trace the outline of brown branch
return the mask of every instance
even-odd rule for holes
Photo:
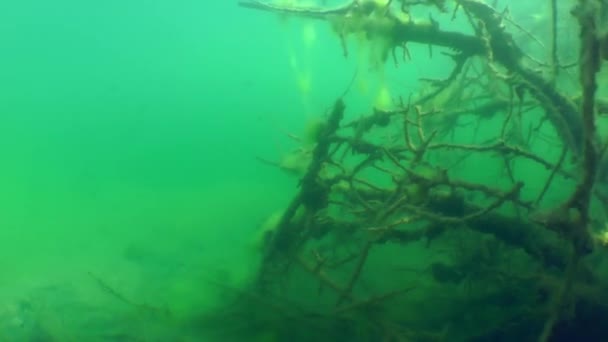
[[[367,308],[371,306],[376,305],[380,303],[409,292],[415,289],[416,287],[415,285],[411,285],[399,290],[391,291],[380,295],[372,296],[369,298],[347,305],[336,308],[333,312],[334,315],[340,315],[350,311],[358,310]]]
[[[495,143],[488,145],[469,145],[445,143],[430,144],[427,149],[457,149],[474,152],[492,152],[504,154],[513,154],[533,161],[541,165],[547,169],[554,169],[554,164],[537,155],[530,152],[526,151],[519,147],[508,145],[504,140],[500,140]]]
[[[297,255],[295,258],[296,261],[302,268],[316,277],[321,281],[321,283],[332,289],[342,297],[344,297],[348,299],[352,299],[351,294],[346,292],[346,290],[339,285],[328,276],[322,269],[312,266],[305,261],[303,257]]]
[[[341,305],[343,302],[351,297],[351,293],[353,289],[355,284],[361,275],[361,273],[366,262],[370,251],[373,246],[373,241],[367,241],[360,255],[354,271],[352,275],[343,292],[339,298],[336,304],[337,307]]]
[[[557,37],[557,25],[558,15],[557,4],[557,0],[549,0],[551,8],[551,57],[552,85],[556,82],[559,70],[558,48]]]
[[[404,205],[405,208],[416,215],[437,223],[446,224],[464,224],[468,221],[474,220],[487,214],[493,210],[499,207],[508,200],[516,200],[523,185],[524,184],[520,182],[515,184],[511,190],[505,193],[502,197],[498,197],[494,202],[473,212],[469,213],[464,216],[448,216],[434,213],[434,212],[412,205]]]
[[[593,240],[588,230],[589,218],[589,206],[597,170],[598,155],[595,145],[595,94],[597,90],[596,74],[599,72],[601,59],[599,39],[597,35],[596,18],[596,6],[590,0],[580,0],[573,13],[579,19],[581,44],[580,53],[580,67],[579,74],[581,87],[583,92],[581,109],[583,128],[583,175],[576,189],[563,208],[557,208],[559,212],[575,210],[574,213],[563,214],[555,213],[553,218],[548,222],[550,228],[557,229],[568,238],[572,244],[574,252],[565,276],[563,285],[555,295],[551,313],[546,321],[542,332],[539,338],[540,342],[548,341],[551,336],[553,328],[561,315],[561,308],[572,290],[581,257],[591,252]]]
[[[356,6],[357,6],[357,0],[350,3],[333,8],[313,7],[307,7],[278,4],[274,4],[270,2],[265,2],[254,0],[241,0],[238,4],[242,7],[247,8],[295,15],[317,19],[326,19],[327,16],[332,15],[342,15],[346,14]]]
[[[298,244],[297,238],[302,228],[301,226],[292,224],[292,220],[299,208],[303,206],[311,210],[307,215],[312,216],[316,210],[324,208],[328,205],[329,196],[328,195],[329,189],[321,183],[318,177],[324,163],[327,159],[330,151],[331,138],[339,127],[340,122],[343,118],[345,107],[342,99],[338,99],[335,103],[324,129],[320,134],[316,145],[313,151],[313,158],[306,173],[300,182],[300,190],[292,200],[282,216],[272,237],[270,242],[266,248],[259,280],[261,281],[267,267],[277,254],[285,254],[289,255],[293,246]]]
[[[544,196],[548,190],[556,174],[559,172],[564,161],[568,150],[566,146],[564,146],[560,155],[559,159],[557,163],[550,174],[541,191],[535,202],[535,205],[538,205],[542,200]]]

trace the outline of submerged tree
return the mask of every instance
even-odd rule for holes
[[[426,80],[430,88],[397,97],[390,108],[372,108],[364,117],[345,123],[346,100],[340,97],[316,133],[295,195],[266,237],[263,263],[256,281],[225,314],[244,315],[266,339],[282,340],[375,341],[598,340],[608,332],[600,323],[591,327],[583,323],[592,315],[600,321],[608,317],[607,278],[601,271],[608,242],[605,223],[607,197],[603,192],[607,167],[602,161],[605,144],[595,126],[602,109],[602,101],[596,98],[598,73],[606,47],[605,20],[606,4],[598,0],[580,0],[570,13],[560,13],[551,0],[552,37],[547,62],[537,61],[519,46],[507,26],[534,37],[504,12],[480,0],[428,1],[356,0],[337,7],[299,6],[295,3],[243,0],[240,6],[328,22],[341,42],[344,55],[348,57],[350,35],[376,42],[379,63],[409,61],[411,44],[427,44],[431,59],[437,47],[455,66],[442,80]],[[569,66],[560,64],[558,48],[569,48],[557,41],[557,14],[574,16],[580,23],[579,62]],[[560,86],[559,75],[578,65],[578,95],[572,96]],[[460,32],[442,29],[442,23],[459,18],[470,26]],[[503,182],[483,175],[483,169],[501,171],[505,176]],[[398,139],[386,140],[383,131],[399,130]],[[243,334],[253,334],[252,330],[243,327]],[[418,17],[426,10],[429,17]]]

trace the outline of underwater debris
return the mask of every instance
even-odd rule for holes
[[[132,300],[128,298],[124,295],[116,290],[99,277],[88,271],[88,275],[94,280],[101,290],[110,296],[123,303],[127,305],[131,306],[144,313],[148,314],[152,316],[161,317],[170,317],[171,315],[170,311],[166,308],[162,308],[153,306],[145,303],[139,303]]]
[[[573,13],[580,23],[579,84],[567,85],[582,92],[573,98],[562,90],[557,46],[563,48],[555,33],[549,51],[548,74],[530,67],[528,53],[517,44],[505,26],[506,14],[480,0],[454,0],[454,1],[353,1],[331,8],[242,0],[240,6],[329,22],[348,57],[347,36],[379,41],[378,63],[399,58],[395,50],[414,43],[450,50],[440,56],[454,65],[444,80],[426,79],[429,89],[413,94],[394,94],[394,89],[381,89],[376,108],[347,124],[342,121],[347,107],[342,98],[337,99],[325,125],[319,131],[297,192],[274,227],[274,232],[264,250],[262,266],[250,291],[280,295],[307,308],[295,320],[314,315],[312,327],[338,326],[344,331],[357,331],[347,336],[349,341],[486,341],[491,340],[568,340],[578,328],[590,342],[606,330],[599,326],[585,336],[586,324],[577,319],[579,304],[584,308],[580,318],[591,312],[604,319],[608,318],[608,298],[601,293],[608,287],[607,274],[587,261],[588,254],[605,261],[605,225],[608,203],[595,183],[601,178],[603,149],[597,141],[606,140],[596,131],[596,116],[604,110],[596,95],[604,36],[594,29],[597,8],[604,3],[595,0],[580,0]],[[461,32],[442,30],[442,22],[461,16],[468,27]],[[382,138],[389,129],[398,129],[399,137],[388,141]],[[431,19],[417,17],[420,9],[433,10]],[[459,124],[465,118],[476,125],[473,131]],[[403,269],[428,269],[414,276]],[[540,134],[551,136],[553,140],[538,139]],[[435,64],[437,54],[427,57]]]

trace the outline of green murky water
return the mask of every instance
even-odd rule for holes
[[[236,1],[126,1],[24,0],[0,2],[0,268],[0,341],[343,341],[404,341],[370,335],[374,312],[359,312],[345,318],[324,320],[322,314],[334,297],[313,297],[319,284],[297,272],[285,280],[282,303],[304,303],[308,314],[278,311],[249,298],[260,319],[238,315],[215,322],[207,317],[252,294],[250,287],[261,269],[265,232],[277,226],[281,213],[297,192],[298,176],[308,167],[306,155],[293,149],[315,146],[309,132],[330,112],[334,101],[346,91],[345,123],[370,113],[370,108],[387,109],[422,91],[426,79],[448,77],[454,62],[422,44],[408,44],[409,60],[381,57],[387,42],[354,35],[344,47],[330,24],[240,8]],[[463,341],[466,334],[454,333],[451,339],[441,332],[470,329],[480,317],[488,317],[488,327],[521,312],[512,308],[500,313],[505,297],[478,303],[482,309],[470,311],[470,318],[450,321],[456,306],[476,305],[469,292],[496,285],[484,274],[442,267],[445,260],[486,260],[495,269],[514,267],[523,278],[537,265],[489,237],[452,233],[434,251],[419,243],[405,249],[390,245],[374,253],[366,267],[370,273],[357,286],[355,295],[376,293],[372,290],[415,281],[421,292],[402,304],[417,309],[399,313],[401,319],[438,334],[423,337]],[[548,3],[494,1],[496,9],[510,7],[508,30],[532,58],[546,61],[550,44]],[[457,174],[483,184],[511,184],[502,163],[474,156]],[[487,142],[500,127],[502,118],[491,117],[478,126],[476,117],[470,117],[451,133],[454,140]],[[558,22],[562,61],[576,61],[578,25],[567,13],[571,5],[559,2],[563,19]],[[550,171],[523,161],[509,171],[525,183],[522,198],[536,197]],[[427,20],[429,10],[444,30],[474,34],[464,14],[452,21],[431,6],[415,7],[410,15]],[[554,130],[543,126],[533,152],[555,161],[562,151]],[[572,181],[562,179],[546,193],[545,204],[560,200],[572,187]],[[374,136],[388,144],[403,138],[401,125],[395,123]],[[565,71],[560,79],[561,91],[570,95],[578,93],[576,72]],[[516,285],[513,290],[512,303],[529,303],[537,299]],[[540,110],[520,118],[522,128],[538,124]],[[458,163],[459,154],[431,160]],[[449,89],[441,103],[447,106],[457,89]],[[594,267],[605,269],[604,257],[596,256]],[[427,341],[420,335],[410,335],[408,341]],[[348,273],[337,272],[336,278],[346,281]],[[336,1],[317,2],[330,6],[341,4]],[[443,302],[440,292],[453,299]],[[386,277],[398,271],[403,277]]]

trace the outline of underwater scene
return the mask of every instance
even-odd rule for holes
[[[0,342],[307,342],[373,342],[608,341],[608,88],[608,0],[231,0],[225,1],[166,0],[130,1],[22,0],[0,2],[0,263],[4,271],[0,281]]]

